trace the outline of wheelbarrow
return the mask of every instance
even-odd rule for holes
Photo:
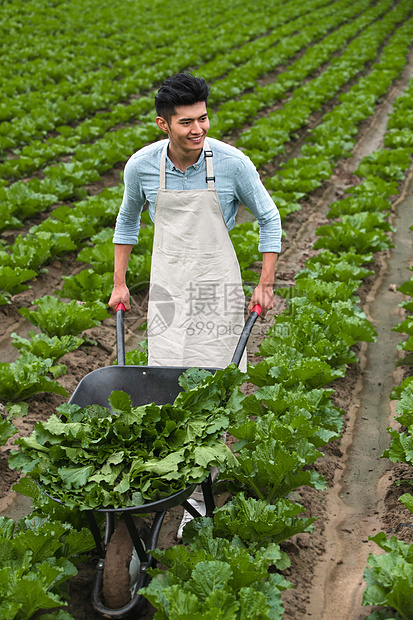
[[[180,505],[195,518],[201,516],[187,500],[197,486],[193,484],[164,499],[134,507],[106,508],[85,511],[91,532],[94,538],[99,556],[96,579],[92,596],[92,604],[96,611],[106,618],[124,618],[133,611],[136,613],[145,606],[146,600],[140,593],[140,589],[149,583],[148,568],[154,567],[156,562],[149,552],[156,547],[161,528],[167,511]],[[83,408],[95,404],[110,408],[108,399],[113,390],[120,390],[129,394],[133,407],[154,402],[158,405],[172,403],[182,389],[177,379],[189,368],[183,367],[134,366],[125,365],[124,304],[118,304],[116,316],[117,365],[104,367],[91,372],[82,379],[69,401]],[[262,309],[257,304],[248,316],[231,361],[238,366],[253,326]],[[207,516],[212,516],[215,506],[212,491],[212,483],[210,475],[202,484]],[[105,513],[106,522],[103,538],[94,513]],[[153,513],[154,517],[149,528],[143,517]],[[218,368],[206,368],[214,373]],[[117,518],[120,514],[121,518],[115,528]]]

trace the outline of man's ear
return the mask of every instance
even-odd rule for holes
[[[156,122],[158,126],[163,132],[168,133],[169,133],[169,126],[166,120],[162,117],[158,116],[156,119]]]

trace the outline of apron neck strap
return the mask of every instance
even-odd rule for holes
[[[206,165],[206,181],[208,189],[214,189],[214,185],[215,179],[213,171],[213,166],[212,159],[213,153],[210,149],[208,142],[205,139],[204,146],[204,153]],[[159,189],[164,190],[166,187],[166,165],[167,149],[169,142],[167,142],[164,147],[162,153],[160,165],[160,182]]]

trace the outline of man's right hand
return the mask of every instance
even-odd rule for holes
[[[109,307],[110,307],[116,311],[117,307],[119,303],[123,303],[127,312],[131,310],[130,301],[130,295],[128,287],[124,284],[122,285],[115,285],[112,292],[110,299],[108,303]]]

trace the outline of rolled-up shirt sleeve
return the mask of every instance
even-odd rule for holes
[[[279,253],[281,250],[281,234],[282,236],[281,221],[279,211],[271,197],[265,188],[254,165],[248,157],[244,156],[239,160],[238,164],[239,168],[236,177],[236,191],[238,200],[250,210],[258,221],[260,232],[259,252],[274,252]]]
[[[140,180],[140,176],[136,159],[132,156],[128,161],[124,170],[124,182],[125,186],[122,203],[117,217],[113,242],[117,244],[129,244],[133,245],[137,243],[139,234],[141,213],[146,200]]]

